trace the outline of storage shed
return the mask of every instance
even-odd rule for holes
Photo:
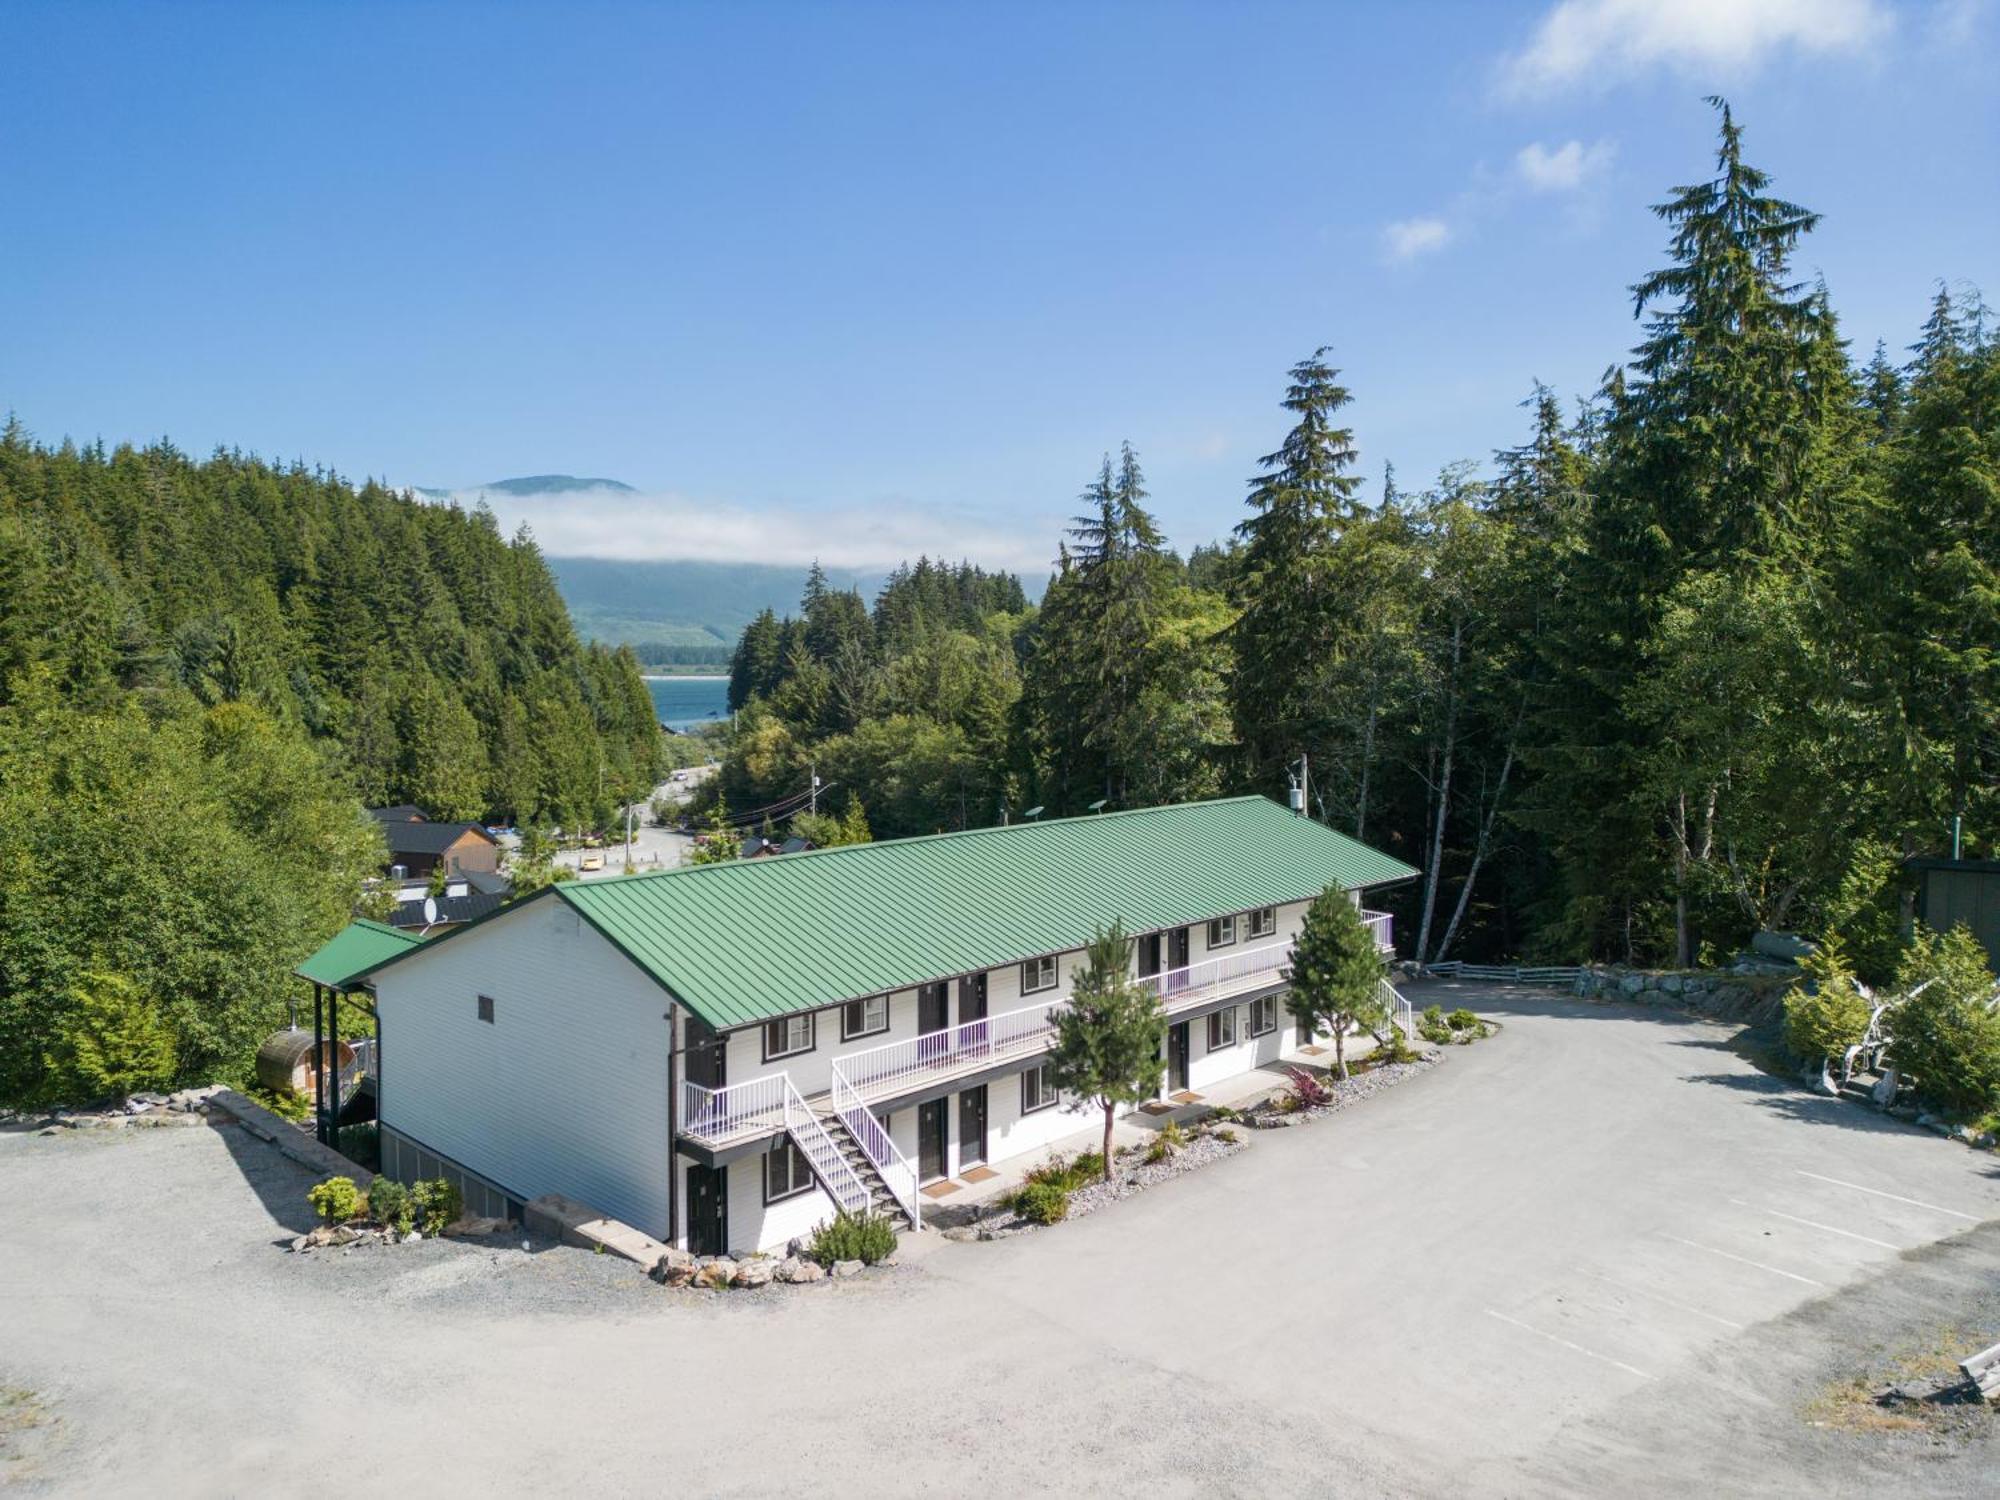
[[[256,1055],[256,1071],[259,1082],[266,1088],[291,1092],[302,1097],[311,1097],[315,1087],[315,1060],[314,1033],[302,1028],[292,1028],[274,1033],[261,1044]],[[354,1063],[354,1050],[346,1041],[334,1041],[330,1047],[337,1075]]]
[[[1918,872],[1920,881],[1917,915],[1927,926],[1941,933],[1961,924],[1967,927],[1987,951],[1989,966],[2000,971],[2000,861],[1930,858],[1910,860],[1911,867]]]

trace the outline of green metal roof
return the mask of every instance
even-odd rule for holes
[[[416,935],[364,918],[351,922],[295,967],[294,973],[314,983],[341,988],[358,979],[370,969],[418,944],[422,940]]]
[[[646,972],[715,1028],[722,1029],[1082,946],[1097,924],[1119,920],[1134,933],[1194,923],[1212,916],[1312,898],[1328,886],[1365,887],[1412,878],[1417,870],[1259,796],[959,832],[555,886],[550,888]]]

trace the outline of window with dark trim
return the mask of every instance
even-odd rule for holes
[[[1276,931],[1276,916],[1275,907],[1263,907],[1247,914],[1247,935],[1252,938],[1267,937]]]
[[[1232,915],[1211,920],[1208,924],[1207,933],[1207,945],[1210,949],[1233,945],[1237,939],[1237,918]]]
[[[1059,981],[1059,969],[1057,956],[1051,955],[1025,961],[1021,966],[1021,993],[1029,994],[1055,988]]]
[[[887,1032],[890,1026],[888,995],[879,995],[848,1002],[841,1007],[841,1041],[849,1041]]]
[[[1051,1064],[1044,1063],[1038,1067],[1028,1070],[1022,1074],[1022,1101],[1021,1110],[1024,1115],[1053,1107],[1060,1102],[1060,1094],[1053,1082]]]
[[[1207,1019],[1207,1045],[1209,1052],[1236,1046],[1238,1026],[1237,1007],[1233,1006],[1211,1013]]]
[[[495,1003],[492,997],[480,994],[477,998],[477,1019],[488,1024],[495,1022]]]
[[[771,1149],[765,1156],[764,1202],[770,1204],[808,1192],[814,1185],[809,1163],[796,1144],[788,1139]]]
[[[1249,1008],[1249,1019],[1248,1034],[1253,1037],[1269,1034],[1276,1029],[1276,996],[1264,996],[1252,1001]]]
[[[814,1014],[807,1012],[767,1023],[763,1029],[764,1043],[763,1060],[768,1062],[813,1050],[815,1043]]]

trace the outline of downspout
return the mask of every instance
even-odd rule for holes
[[[679,1229],[682,1172],[678,1163],[678,1076],[679,1036],[678,1007],[671,1004],[665,1018],[669,1026],[668,1073],[668,1167],[669,1183],[668,1206],[668,1244],[678,1248],[681,1240]]]

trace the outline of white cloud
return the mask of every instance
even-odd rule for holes
[[[1572,139],[1558,147],[1550,148],[1536,142],[1524,147],[1514,159],[1518,176],[1534,192],[1572,191],[1609,165],[1616,153],[1612,142],[1602,141],[1587,147],[1581,141]]]
[[[830,568],[879,569],[925,554],[1039,575],[1050,566],[1059,521],[1021,515],[1019,529],[967,510],[893,502],[861,509],[813,509],[791,506],[753,508],[670,493],[647,494],[592,489],[526,496],[476,489],[457,492],[451,497],[467,507],[487,504],[507,534],[525,522],[546,555],[617,559],[776,563],[803,567],[816,559]]]
[[[1857,52],[1884,38],[1894,22],[1881,0],[1560,0],[1543,18],[1529,45],[1504,63],[1504,84],[1515,94],[1537,94],[1585,80],[1602,82],[1661,66],[1696,75],[1705,81],[1750,73],[1773,53],[1787,49],[1822,54]]]
[[[1400,262],[1439,250],[1448,243],[1451,233],[1449,226],[1441,218],[1425,216],[1391,222],[1382,232],[1385,252],[1390,260]]]

